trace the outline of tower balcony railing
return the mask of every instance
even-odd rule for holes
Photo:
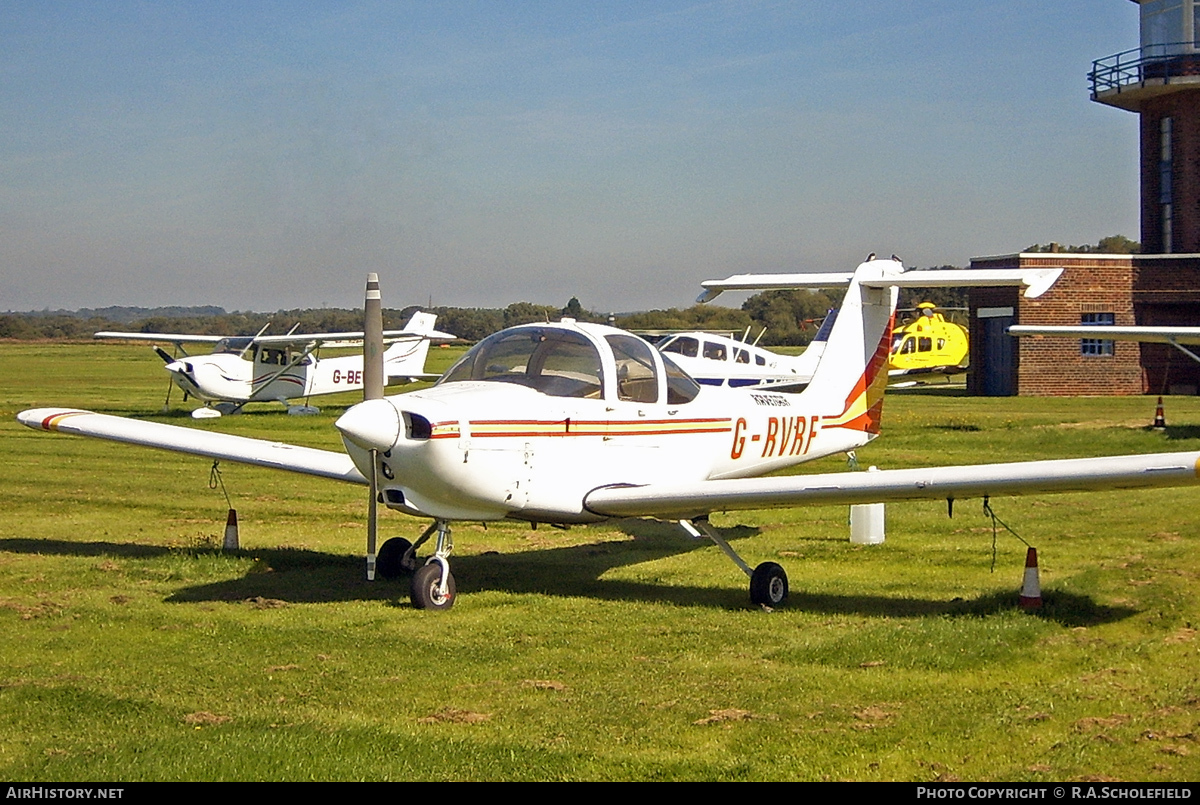
[[[1173,79],[1200,76],[1200,43],[1193,41],[1151,45],[1122,52],[1093,62],[1093,68],[1089,74],[1092,100],[1103,94],[1142,84],[1149,80],[1169,85]]]

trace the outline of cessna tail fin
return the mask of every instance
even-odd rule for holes
[[[431,339],[453,339],[453,335],[437,331],[434,326],[437,319],[436,314],[418,311],[413,314],[404,328],[405,336],[391,344],[384,354],[385,373],[389,380],[410,380],[437,377],[426,373],[424,369]]]

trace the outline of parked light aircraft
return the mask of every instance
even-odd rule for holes
[[[838,311],[830,310],[813,340],[800,356],[786,356],[726,336],[701,332],[689,332],[672,335],[656,345],[659,350],[670,354],[671,359],[703,385],[772,389],[778,391],[796,391],[808,385],[824,351],[825,343]],[[939,372],[949,374],[963,371],[968,355],[968,336],[964,327],[946,319],[931,302],[918,305],[918,318],[892,330],[888,375],[892,379]]]
[[[769,388],[780,391],[797,389],[809,383],[823,353],[828,334],[836,317],[836,311],[831,311],[804,352],[798,356],[786,356],[725,336],[701,332],[687,332],[673,335],[656,344],[657,348],[700,384],[715,386]]]
[[[191,413],[193,418],[210,418],[236,412],[249,402],[277,401],[287,406],[289,400],[362,389],[363,366],[361,354],[321,359],[316,354],[321,346],[356,346],[364,335],[360,332],[279,335],[275,336],[231,337],[157,333],[97,332],[95,338],[174,343],[181,351],[187,343],[214,344],[212,355],[174,357],[159,347],[155,347],[174,383],[183,390],[185,401],[189,395],[206,403]],[[383,336],[392,343],[383,355],[388,382],[410,382],[417,379],[436,379],[437,375],[425,374],[424,367],[431,339],[450,340],[456,336],[434,330],[437,315],[416,311],[403,330],[386,331]],[[288,406],[289,414],[318,414],[319,408],[304,406]]]
[[[812,384],[796,396],[761,390],[702,387],[640,338],[615,328],[571,321],[523,325],[498,332],[478,343],[430,389],[383,397],[378,281],[373,274],[367,284],[364,400],[337,419],[345,454],[64,408],[28,409],[17,418],[31,428],[97,437],[368,485],[367,573],[388,576],[412,569],[412,601],[419,608],[447,609],[457,594],[449,563],[452,521],[509,519],[557,524],[585,523],[632,516],[673,518],[691,535],[711,538],[750,578],[751,600],[773,608],[789,594],[786,572],[772,561],[749,567],[707,522],[710,512],[781,507],[1181,485],[1198,483],[1199,452],[759,478],[769,471],[859,448],[879,436],[887,354],[899,285],[911,279],[896,260],[869,260],[856,268]],[[394,537],[375,555],[378,504],[434,520],[415,544]],[[1000,281],[1032,283],[1027,294],[1045,288],[1046,275],[1018,269]],[[436,533],[436,549],[424,564],[416,562],[416,549]]]
[[[1200,327],[1192,326],[1129,326],[1095,325],[1042,326],[1034,325],[1013,325],[1007,331],[1014,336],[1054,336],[1096,340],[1123,340],[1150,343],[1160,343],[1172,345],[1193,360],[1200,363],[1200,356],[1183,345],[1200,345]]]

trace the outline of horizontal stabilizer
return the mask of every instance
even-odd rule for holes
[[[910,287],[915,288],[1024,286],[1026,298],[1038,298],[1057,281],[1062,272],[1062,268],[1040,268],[1036,269],[949,269],[909,270],[897,276],[890,276],[877,280],[862,280],[863,287]],[[698,303],[711,301],[724,291],[745,290],[771,290],[836,288],[849,286],[852,273],[794,273],[790,274],[749,274],[735,275],[723,280],[707,280],[701,283],[705,290],[697,299]]]

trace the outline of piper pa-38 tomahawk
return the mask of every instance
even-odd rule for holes
[[[17,419],[31,428],[104,438],[368,485],[367,572],[389,576],[412,570],[412,601],[418,608],[449,609],[457,594],[449,563],[452,521],[509,519],[555,524],[587,523],[632,516],[675,518],[692,536],[709,536],[750,578],[751,601],[773,608],[788,597],[788,578],[780,565],[767,561],[752,569],[706,521],[710,512],[819,504],[927,499],[1196,484],[1200,452],[758,478],[773,470],[859,448],[878,436],[897,286],[909,279],[898,261],[873,259],[857,267],[812,383],[799,395],[702,386],[640,338],[615,328],[571,321],[517,326],[491,335],[467,352],[433,388],[383,397],[378,283],[373,274],[367,285],[364,400],[337,419],[346,454],[68,409],[48,408],[25,411]],[[394,537],[375,556],[376,503],[434,521],[416,542]],[[436,533],[433,557],[418,563],[416,550]],[[1023,273],[1032,293],[1045,286],[1045,275]]]
[[[277,401],[287,406],[289,400],[362,389],[363,369],[361,354],[321,359],[316,354],[321,346],[357,345],[363,337],[363,332],[271,335],[240,337],[98,331],[95,338],[168,342],[183,350],[186,343],[214,344],[212,354],[175,358],[160,347],[155,347],[172,379],[185,393],[206,403],[191,413],[193,418],[211,418],[238,411],[247,403]],[[435,379],[437,375],[425,374],[424,367],[431,339],[452,340],[455,336],[435,330],[436,314],[415,312],[403,330],[384,331],[384,338],[392,343],[383,354],[385,375],[389,382],[410,382],[417,379]],[[305,406],[288,406],[289,413],[304,414],[319,413],[319,408]]]

